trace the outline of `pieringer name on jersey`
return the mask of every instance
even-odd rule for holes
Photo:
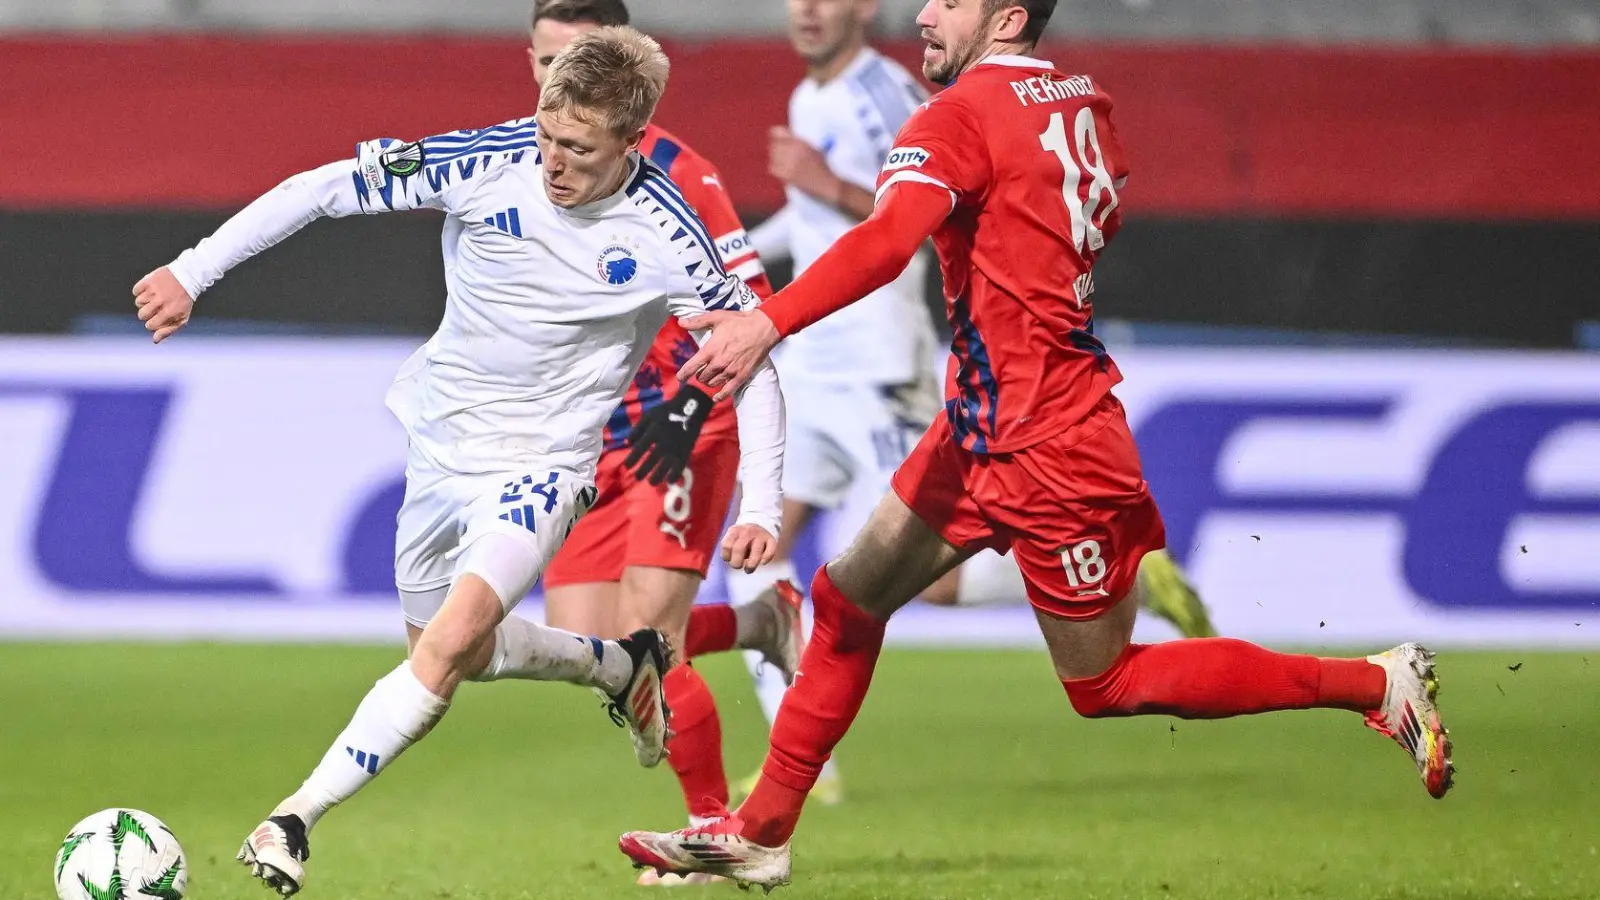
[[[1012,81],[1009,85],[1023,106],[1082,98],[1092,96],[1096,90],[1088,75],[1061,76],[1050,72],[1041,76]]]

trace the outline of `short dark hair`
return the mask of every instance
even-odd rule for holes
[[[1027,14],[1027,21],[1019,40],[1030,45],[1037,44],[1057,5],[1057,0],[984,0],[984,14],[991,16],[1006,8],[1014,6],[1023,8]]]
[[[630,21],[629,12],[623,0],[536,0],[531,17],[532,26],[542,19],[565,23],[590,23],[604,27],[629,25]]]

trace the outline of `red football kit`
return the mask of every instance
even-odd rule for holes
[[[607,424],[603,454],[596,475],[598,497],[594,506],[579,522],[543,575],[545,587],[578,583],[619,581],[626,566],[645,566],[698,571],[703,577],[716,550],[736,484],[739,450],[733,404],[717,404],[700,433],[687,469],[677,483],[658,485],[637,481],[623,466],[632,429],[644,412],[663,402],[679,368],[697,349],[694,338],[671,318],[658,335],[624,399]],[[706,226],[728,271],[742,278],[763,299],[772,289],[714,166],[665,130],[649,124],[638,152],[666,171]]]
[[[1127,168],[1109,117],[1112,102],[1088,76],[1063,74],[1045,61],[996,55],[969,69],[906,122],[880,176],[877,209],[761,309],[785,337],[889,281],[931,234],[941,260],[953,340],[946,409],[894,477],[894,491],[919,517],[957,547],[1008,547],[1016,553],[1033,605],[1054,616],[1080,620],[1101,615],[1130,593],[1142,555],[1165,545],[1162,522],[1140,474],[1138,456],[1121,407],[1109,391],[1120,375],[1093,332],[1091,266],[1120,223],[1118,191]],[[629,833],[621,846],[634,861],[678,871],[735,872],[744,863],[771,885],[788,876],[786,847],[824,763],[861,709],[883,642],[886,624],[845,595],[824,566],[812,581],[813,629],[797,678],[776,719],[761,780],[737,812],[712,824],[666,835]],[[1126,645],[1106,670],[1089,677],[1061,680],[1073,708],[1088,717],[1160,714],[1202,719],[1316,706],[1354,710],[1413,754],[1431,794],[1442,797],[1450,782],[1449,744],[1435,711],[1428,723],[1428,753],[1419,752],[1420,719],[1391,704],[1388,670],[1365,659],[1329,659],[1276,653],[1236,639],[1208,638]]]
[[[1119,191],[1128,169],[1110,117],[1112,100],[1085,75],[1064,75],[1040,60],[998,56],[976,66],[918,110],[903,127],[880,175],[878,195],[902,192],[884,211],[882,229],[864,227],[839,242],[886,240],[921,239],[930,220],[943,277],[953,340],[944,411],[894,477],[893,490],[915,513],[955,546],[1014,551],[1034,605],[1070,619],[1096,617],[1129,593],[1142,555],[1164,546],[1164,527],[1141,475],[1138,455],[1119,403],[1109,392],[1122,376],[1093,331],[1092,265],[1120,227]],[[839,298],[859,296],[854,280],[878,277],[870,265],[854,275],[815,266],[764,310],[784,336],[837,308]]]

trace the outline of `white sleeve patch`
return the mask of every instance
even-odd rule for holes
[[[369,189],[375,191],[380,190],[387,180],[382,163],[384,149],[383,138],[359,144],[357,150],[357,164],[360,175]]]
[[[715,240],[718,252],[725,265],[730,263],[750,253],[753,249],[747,233],[743,228],[718,237]]]
[[[937,179],[919,172],[901,171],[891,176],[877,189],[874,199],[875,204],[881,202],[884,194],[891,186],[900,183],[919,183],[931,185],[943,189],[949,193],[953,211],[957,200],[956,194],[945,184]]]
[[[890,171],[908,168],[921,168],[930,158],[929,152],[919,147],[895,147],[889,151],[883,166],[883,171]]]

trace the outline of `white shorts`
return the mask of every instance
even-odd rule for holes
[[[786,497],[820,508],[836,509],[854,492],[863,491],[877,498],[888,492],[891,476],[915,446],[938,411],[939,395],[932,378],[901,385],[816,383],[798,377],[784,380],[787,440],[783,488]]]
[[[397,517],[395,576],[407,622],[420,628],[432,619],[458,575],[458,565],[465,552],[478,537],[492,532],[510,536],[532,552],[541,573],[578,521],[596,499],[594,484],[566,467],[541,468],[537,466],[500,473],[467,476],[445,472],[413,448],[407,461],[405,497]],[[508,612],[521,598],[502,598]]]

